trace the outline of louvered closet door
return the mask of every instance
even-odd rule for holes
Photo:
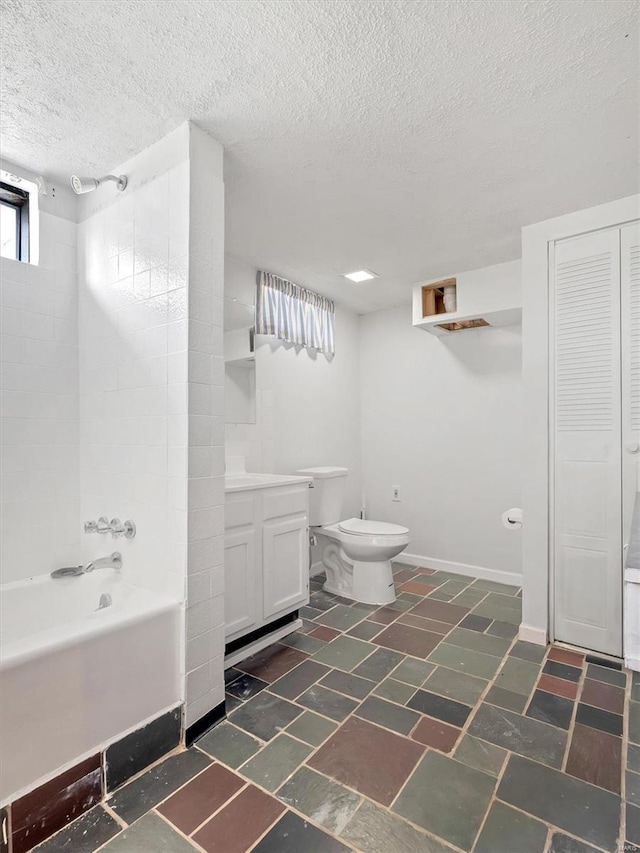
[[[619,228],[558,242],[552,253],[552,274],[555,379],[552,406],[554,470],[553,521],[555,639],[614,655],[621,654],[622,637],[621,442],[620,269]]]
[[[634,504],[640,481],[640,276],[640,223],[636,222],[623,227],[620,234],[621,246],[622,339],[622,423],[623,505],[623,541],[628,544]]]

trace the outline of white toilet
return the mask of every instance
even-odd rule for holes
[[[298,475],[314,478],[310,488],[310,527],[322,548],[322,561],[326,571],[327,579],[324,585],[324,590],[364,603],[382,605],[392,603],[396,598],[392,574],[391,559],[401,553],[409,543],[409,529],[396,524],[352,518],[340,520],[341,516],[348,469],[337,467],[316,467],[299,470]]]

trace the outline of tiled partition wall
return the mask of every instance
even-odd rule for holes
[[[212,715],[224,700],[223,654],[224,650],[224,389],[223,332],[224,214],[224,188],[222,176],[223,151],[221,146],[205,133],[192,126],[190,136],[189,276],[188,385],[188,584],[186,634],[186,727]]]
[[[76,229],[69,204],[64,216],[40,211],[40,265],[33,265],[2,258],[0,272],[0,312],[2,327],[1,372],[1,412],[2,454],[0,466],[1,523],[0,536],[1,583],[17,581],[49,572],[76,559],[79,539],[78,520],[79,486],[78,461],[78,342],[77,319]]]
[[[140,586],[183,598],[186,548],[186,472],[187,434],[186,393],[187,302],[189,195],[189,166],[186,145],[179,140],[160,158],[157,151],[168,146],[168,137],[118,169],[129,176],[129,188],[121,194],[111,184],[97,192],[79,227],[80,266],[80,424],[81,521],[102,516],[134,519],[138,531],[134,540],[118,539],[118,548],[123,554],[123,577]],[[83,537],[83,559],[90,560],[110,552],[113,542],[95,534]]]

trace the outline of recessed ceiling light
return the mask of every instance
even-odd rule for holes
[[[357,283],[369,280],[377,277],[377,275],[369,270],[364,269],[342,275],[352,281]]]

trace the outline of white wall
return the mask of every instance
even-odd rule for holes
[[[0,270],[1,362],[1,397],[0,401],[2,444],[0,467],[1,526],[0,531],[0,582],[14,581],[49,572],[62,565],[73,564],[77,557],[79,539],[78,404],[78,342],[77,319],[76,227],[68,201],[61,192],[57,204],[49,197],[48,212],[40,211],[40,257],[38,266],[2,258]]]
[[[333,358],[261,336],[256,339],[256,424],[226,424],[226,454],[245,456],[248,470],[263,472],[290,473],[302,467],[325,465],[345,466],[350,470],[345,515],[358,515],[361,501],[359,354],[359,317],[341,306],[336,306],[336,352]],[[256,269],[227,256],[225,274],[225,297],[253,304]]]
[[[520,327],[468,330],[440,339],[412,326],[410,305],[360,317],[361,423],[363,466],[362,480],[369,518],[403,524],[410,528],[411,542],[407,552],[428,565],[462,571],[517,583],[521,570],[521,533],[503,528],[499,515],[507,508],[521,504],[521,449],[522,415],[521,340]],[[401,487],[401,502],[391,501],[393,485]]]

